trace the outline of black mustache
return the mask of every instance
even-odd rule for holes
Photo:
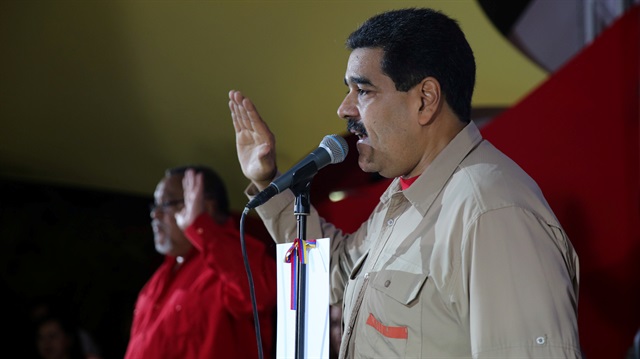
[[[351,119],[349,119],[347,123],[347,130],[348,132],[355,131],[355,132],[368,137],[368,135],[366,129],[362,123],[362,122]]]

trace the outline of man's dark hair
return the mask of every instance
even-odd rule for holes
[[[369,19],[350,35],[345,45],[351,50],[361,48],[383,48],[384,54],[381,66],[383,72],[393,80],[397,90],[405,92],[415,86],[426,77],[433,77],[439,81],[444,98],[462,122],[470,122],[471,100],[475,83],[475,62],[473,53],[461,29],[456,21],[436,10],[409,8],[382,13]]]
[[[214,170],[209,167],[201,165],[188,165],[171,168],[166,170],[165,175],[170,176],[176,175],[183,176],[187,170],[192,169],[197,173],[203,173],[204,191],[205,198],[215,199],[217,204],[217,209],[222,213],[226,215],[230,215],[228,194],[224,183],[218,174]]]

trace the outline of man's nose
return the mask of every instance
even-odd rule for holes
[[[350,93],[345,96],[344,99],[338,108],[337,111],[338,116],[342,119],[347,120],[350,118],[358,118],[358,111],[353,99],[353,95],[352,97]]]
[[[153,207],[155,208],[151,208],[149,214],[150,212],[150,215],[151,219],[155,219],[159,218],[162,212],[162,209],[159,207]]]

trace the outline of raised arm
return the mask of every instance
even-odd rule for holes
[[[175,214],[176,222],[182,231],[183,231],[192,224],[199,215],[205,211],[204,187],[203,182],[203,177],[202,173],[196,174],[194,170],[190,169],[185,172],[185,174],[182,182],[183,184],[183,191],[184,205],[183,209]]]
[[[256,185],[261,190],[267,187],[277,174],[275,142],[275,137],[257,111],[251,100],[245,97],[239,91],[231,90],[229,93],[229,106],[231,113],[236,136],[236,144],[239,161],[244,175]]]

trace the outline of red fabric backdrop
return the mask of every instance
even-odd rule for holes
[[[580,260],[581,288],[579,302],[579,325],[582,345],[587,358],[623,358],[640,323],[640,216],[639,97],[640,7],[635,7],[541,86],[522,101],[487,125],[482,131],[485,137],[516,161],[537,181],[577,250]]]

